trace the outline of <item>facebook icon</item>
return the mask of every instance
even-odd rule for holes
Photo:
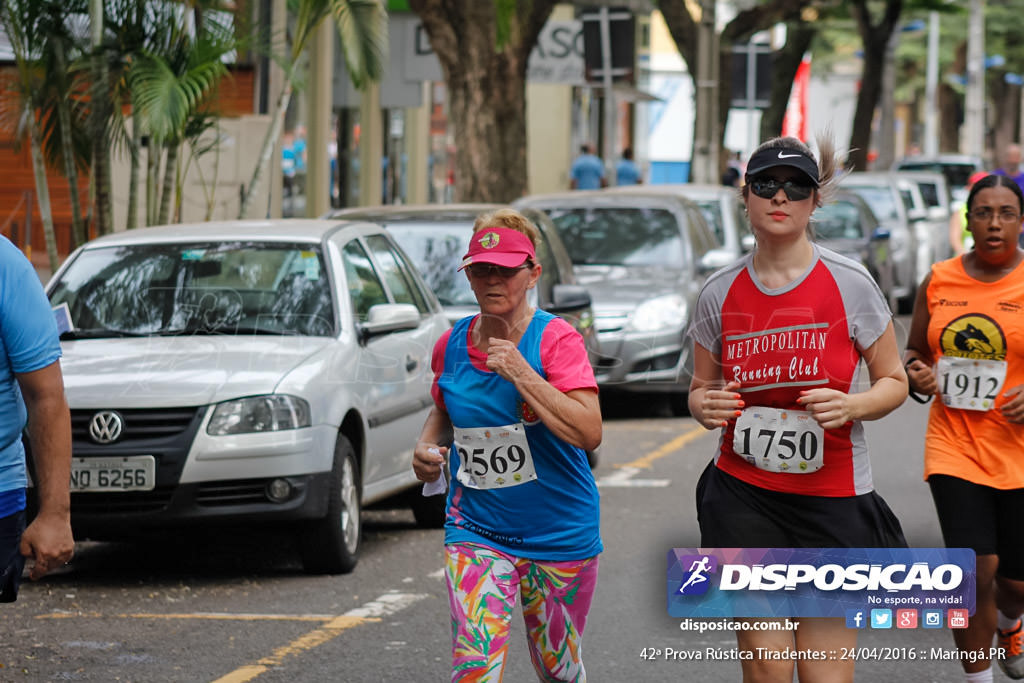
[[[848,609],[846,612],[846,628],[865,628],[865,614],[864,610],[858,609]]]

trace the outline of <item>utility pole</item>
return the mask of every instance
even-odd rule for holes
[[[985,138],[984,69],[985,39],[984,32],[984,0],[971,0],[970,4],[968,34],[967,61],[967,82],[965,102],[966,106],[964,132],[964,136],[961,143],[964,153],[986,158]]]
[[[715,0],[700,0],[701,16],[698,31],[698,57],[696,87],[695,133],[691,180],[700,183],[717,183],[719,162],[719,137],[717,133],[718,111],[719,59],[717,34],[715,30]]]
[[[599,9],[599,22],[602,62],[602,81],[604,93],[603,102],[603,157],[606,168],[606,177],[610,182],[613,178],[614,160],[616,156],[616,131],[617,127],[615,103],[613,92],[612,49],[610,19],[609,8],[605,6]]]
[[[927,52],[925,104],[925,128],[923,153],[928,156],[934,156],[938,154],[938,101],[937,95],[938,89],[939,53],[939,13],[932,10],[929,14],[929,22]]]

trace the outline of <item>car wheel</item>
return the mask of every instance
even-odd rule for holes
[[[585,451],[590,469],[593,470],[597,468],[599,464],[600,458],[600,446],[597,449]]]
[[[409,504],[418,527],[429,529],[436,529],[443,528],[446,520],[447,508],[447,494],[441,494],[430,496],[422,496],[420,487],[416,487],[409,493]]]
[[[338,436],[335,448],[333,468],[330,477],[327,515],[309,524],[302,532],[300,538],[301,554],[304,570],[312,574],[335,574],[352,572],[357,562],[361,537],[361,492],[359,468],[353,447],[346,436]]]

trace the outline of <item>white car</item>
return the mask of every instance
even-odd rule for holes
[[[405,491],[420,525],[441,526],[444,518],[444,496],[421,497],[411,467],[411,452],[430,406],[430,356],[434,343],[449,325],[436,299],[389,235],[376,224],[337,220],[276,220],[179,225],[133,230],[99,238],[76,250],[46,286],[50,301],[69,329],[62,333],[62,363],[73,428],[72,522],[79,537],[106,538],[152,534],[163,528],[232,523],[250,526],[281,522],[295,526],[305,570],[315,573],[350,572],[359,553],[361,507]]]

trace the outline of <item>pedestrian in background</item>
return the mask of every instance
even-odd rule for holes
[[[580,147],[580,154],[573,163],[570,170],[570,186],[572,189],[587,190],[598,189],[608,186],[603,163],[593,152],[593,148],[590,144],[586,143]]]
[[[481,312],[461,320],[437,342],[432,357],[434,405],[414,450],[413,469],[423,482],[439,482],[447,454],[453,477],[448,495],[445,531],[446,573],[452,629],[452,681],[500,681],[506,662],[513,609],[519,592],[533,666],[541,681],[586,681],[581,642],[598,575],[598,556],[601,551],[598,490],[584,451],[598,447],[603,431],[597,389],[582,337],[563,319],[530,307],[526,292],[535,287],[542,271],[535,254],[539,231],[527,218],[512,209],[503,209],[478,217],[462,264]]]
[[[839,164],[831,139],[819,139],[820,166],[808,147],[793,137],[780,137],[764,142],[749,159],[742,194],[757,243],[756,250],[709,277],[700,294],[689,333],[694,341],[694,368],[689,397],[690,414],[707,429],[723,429],[718,449],[698,483],[696,495],[702,547],[749,548],[907,547],[899,522],[874,488],[862,421],[879,419],[897,408],[907,398],[907,385],[887,301],[865,267],[811,241],[811,214],[829,198]],[[792,682],[794,659],[762,656],[763,652],[814,649],[837,651],[855,647],[857,630],[847,628],[843,618],[801,618],[797,630],[736,630],[740,650],[745,681]],[[800,681],[853,681],[854,660],[799,661],[796,666]],[[747,437],[766,431],[793,430],[793,442],[808,444],[797,465],[780,439],[763,451],[762,441]],[[814,343],[774,342],[795,330],[809,330]],[[862,359],[868,368],[870,389],[852,393]]]
[[[0,359],[0,527],[0,602],[16,601],[26,557],[34,561],[29,577],[35,580],[69,561],[74,550],[70,519],[70,475],[71,453],[70,419],[59,362],[61,351],[55,319],[34,267],[7,238],[0,237],[0,339],[3,349]],[[34,465],[33,477],[38,503],[38,513],[26,529],[27,465],[22,435],[27,423]]]
[[[993,171],[993,174],[1011,178],[1020,187],[1024,188],[1024,173],[1020,168],[1022,157],[1022,150],[1020,145],[1016,144],[1009,144],[1004,148],[1001,160],[1001,165]]]
[[[1020,187],[1009,177],[991,174],[974,183],[967,200],[968,227],[973,236],[973,248],[965,254],[934,264],[918,290],[904,359],[913,392],[938,399],[932,402],[925,439],[925,477],[930,487],[946,546],[972,548],[976,554],[976,611],[965,628],[952,630],[967,682],[978,683],[993,681],[989,653],[995,636],[1007,655],[997,661],[1007,677],[1024,679],[1024,635],[1021,622],[1024,602],[1024,459],[1024,319],[1019,310],[1024,298],[1024,251],[1018,245],[1024,202]]]
[[[630,147],[626,147],[622,153],[622,157],[616,167],[616,184],[620,186],[640,184],[642,182],[640,170],[638,166],[633,159],[633,152]]]

